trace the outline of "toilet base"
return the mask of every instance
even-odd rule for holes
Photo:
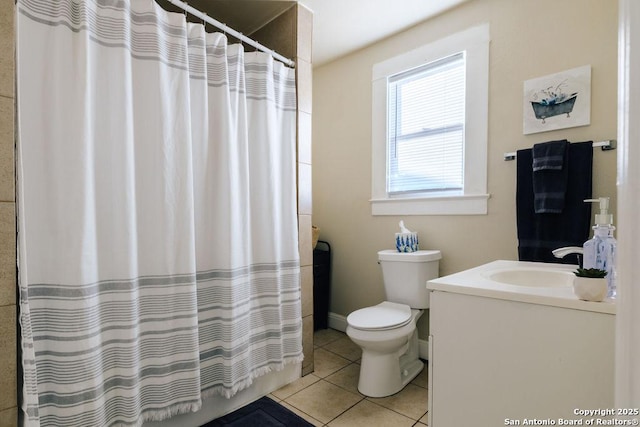
[[[407,344],[400,351],[389,354],[383,354],[363,350],[358,387],[359,392],[366,396],[373,397],[385,397],[399,392],[421,372],[424,367],[424,363],[418,358],[418,343],[417,330],[414,330]]]

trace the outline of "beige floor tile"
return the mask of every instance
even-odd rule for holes
[[[326,381],[322,380],[294,394],[285,400],[285,402],[316,419],[324,423],[327,423],[363,399],[358,395],[347,391]]]
[[[283,400],[297,392],[303,389],[320,380],[320,378],[313,374],[309,374],[291,383],[286,385],[275,391],[270,394],[274,395],[278,400]]]
[[[321,347],[346,335],[336,330],[328,328],[330,329],[323,329],[319,330],[314,333],[314,345],[317,347]]]
[[[428,425],[428,413],[427,413],[421,418],[420,418],[419,422],[425,425]]]
[[[334,341],[333,341],[322,347],[327,350],[337,354],[351,361],[355,361],[360,359],[362,354],[361,348],[357,345],[347,336],[343,334],[343,336]]]
[[[415,421],[407,417],[385,408],[366,400],[363,400],[353,407],[329,423],[328,426],[333,427],[361,427],[380,426],[409,427],[414,425]]]
[[[406,416],[414,420],[419,420],[427,411],[428,397],[426,389],[409,383],[402,391],[391,396],[382,398],[367,398],[368,400]]]
[[[275,402],[280,403],[281,401],[282,400],[271,393],[266,396],[267,397],[271,399]]]
[[[423,370],[419,373],[417,377],[412,380],[411,383],[412,384],[419,386],[419,387],[428,388],[428,368],[426,362]]]
[[[325,423],[320,422],[322,421],[317,420],[309,415],[290,405],[285,402],[280,402],[281,405],[307,421],[316,427],[321,427],[325,425]]]
[[[321,348],[317,348],[314,352],[314,375],[323,378],[333,373],[350,364],[350,361],[342,357]]]
[[[360,394],[357,387],[359,379],[360,365],[353,363],[326,377],[325,380],[330,382],[344,389],[353,393]]]

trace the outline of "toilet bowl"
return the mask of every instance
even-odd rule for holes
[[[349,338],[362,349],[362,356],[358,388],[361,394],[372,397],[382,397],[391,395],[400,391],[424,369],[424,364],[419,358],[417,321],[423,313],[423,309],[428,307],[429,295],[425,285],[427,280],[437,277],[439,260],[441,256],[439,251],[419,251],[411,253],[399,253],[395,251],[379,251],[378,258],[383,271],[386,300],[376,305],[357,310],[348,315],[346,333]]]
[[[362,394],[372,397],[382,397],[394,394],[401,390],[420,373],[424,365],[419,359],[417,330],[415,324],[424,311],[412,309],[406,305],[386,301],[374,306],[361,309],[350,314],[347,319],[348,324],[346,332],[352,341],[362,348],[362,354],[360,374],[358,389]],[[387,322],[383,322],[379,316],[381,311],[389,312],[393,310],[397,311],[395,318],[391,316]],[[372,320],[367,323],[366,318]]]

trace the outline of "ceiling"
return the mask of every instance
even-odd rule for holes
[[[313,49],[313,59],[314,65],[320,65],[402,31],[461,3],[468,0],[299,0],[303,4],[314,12]]]
[[[412,26],[468,0],[298,0],[314,12],[313,33],[313,62],[315,66],[324,64]],[[296,1],[264,0],[188,0],[188,4],[206,13],[210,16],[244,34],[250,34],[276,17],[293,5]],[[177,11],[180,10],[163,0],[157,1],[168,10]]]

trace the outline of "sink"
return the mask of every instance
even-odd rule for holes
[[[490,298],[506,301],[514,301],[609,314],[616,314],[615,301],[607,299],[603,302],[598,303],[579,300],[573,291],[573,284],[577,265],[506,260],[497,260],[467,270],[434,279],[429,280],[426,286],[429,291],[438,291]]]
[[[498,282],[511,285],[533,287],[544,287],[549,288],[568,287],[572,286],[574,275],[571,271],[558,271],[538,269],[510,269],[490,272],[485,276],[489,279]]]

